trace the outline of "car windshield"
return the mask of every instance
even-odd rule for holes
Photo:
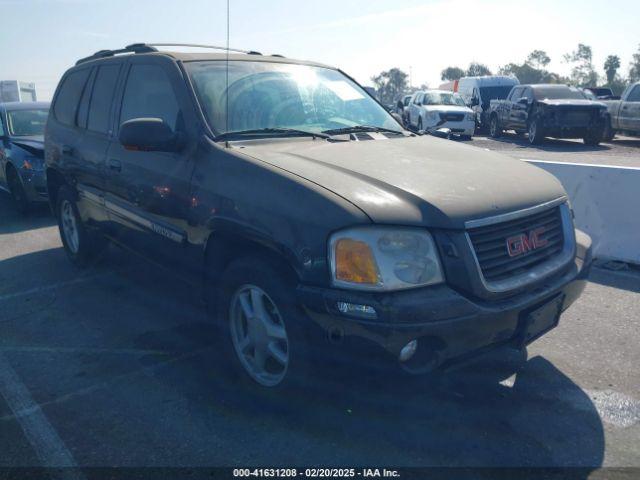
[[[43,135],[48,113],[48,109],[21,109],[17,110],[9,110],[7,113],[7,124],[10,136],[26,136]]]
[[[327,68],[294,64],[247,61],[229,61],[227,90],[226,61],[187,62],[186,67],[195,87],[196,93],[212,130],[217,136],[224,133],[251,130],[282,128],[295,129],[318,133],[325,131],[363,125],[385,129],[402,130],[395,119],[377,103],[357,84],[338,71]],[[228,101],[228,115],[225,109]]]
[[[480,95],[482,99],[483,104],[489,105],[490,100],[497,99],[506,99],[508,96],[513,86],[509,85],[507,86],[502,86],[480,87],[479,89]]]
[[[445,105],[466,106],[463,100],[458,94],[451,92],[426,92],[425,95],[424,105]]]
[[[535,98],[538,100],[551,99],[549,100],[558,99],[580,99],[584,100],[586,97],[584,93],[580,89],[563,85],[557,85],[559,86],[539,87],[533,89]]]

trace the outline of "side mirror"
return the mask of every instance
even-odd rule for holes
[[[128,150],[154,151],[167,152],[177,152],[182,146],[181,135],[176,133],[160,118],[136,118],[123,122],[120,127],[119,138],[120,143]]]
[[[529,103],[527,98],[525,97],[521,97],[517,102],[518,104],[527,105]]]
[[[479,99],[477,97],[473,97],[470,102],[470,106],[475,106],[479,105]]]

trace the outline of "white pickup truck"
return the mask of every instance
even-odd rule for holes
[[[608,121],[605,125],[605,130],[603,135],[604,141],[610,141],[614,137],[616,133],[624,133],[634,135],[640,135],[640,81],[628,86],[623,93],[620,100],[601,101],[607,105],[608,115]]]

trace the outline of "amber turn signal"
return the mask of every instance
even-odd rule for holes
[[[354,283],[375,285],[379,283],[379,274],[377,265],[372,252],[368,244],[364,242],[348,238],[342,238],[337,241],[335,245],[335,275],[337,280]]]

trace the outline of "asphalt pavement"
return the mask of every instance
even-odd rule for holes
[[[496,139],[481,134],[473,137],[468,143],[475,146],[501,152],[519,159],[580,163],[595,165],[618,166],[640,168],[640,137],[629,137],[617,135],[611,142],[603,142],[597,146],[586,146],[581,139],[559,139],[547,138],[542,145],[530,145],[526,135],[518,135],[508,132]]]
[[[89,466],[159,467],[316,465],[321,466],[461,466],[484,467],[579,466],[587,473],[602,467],[640,467],[640,328],[640,272],[632,269],[618,272],[595,268],[583,297],[563,315],[560,326],[530,346],[526,358],[514,352],[491,356],[435,381],[423,377],[407,378],[383,371],[359,370],[358,374],[337,369],[314,379],[296,396],[268,401],[252,397],[222,379],[225,366],[215,354],[216,337],[197,293],[191,286],[113,246],[97,266],[78,271],[66,260],[54,222],[45,209],[25,218],[11,212],[7,195],[0,194],[0,461],[0,466],[67,466],[67,473]]]

